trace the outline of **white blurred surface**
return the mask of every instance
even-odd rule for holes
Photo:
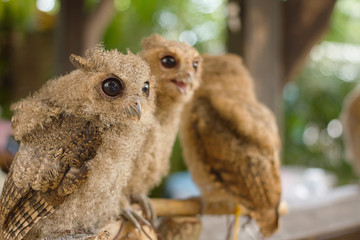
[[[282,200],[286,202],[291,206],[302,205],[306,201],[312,201],[316,199],[321,198],[327,195],[333,188],[336,182],[336,177],[332,174],[320,168],[308,168],[297,166],[291,167],[287,166],[281,168],[282,192]]]

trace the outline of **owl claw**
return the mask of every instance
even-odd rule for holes
[[[146,218],[150,220],[151,224],[154,224],[157,218],[157,216],[153,206],[150,200],[146,195],[142,194],[133,194],[131,197],[132,201],[135,203],[139,204],[144,211],[146,216]]]
[[[152,224],[142,216],[135,211],[129,208],[124,210],[123,211],[122,216],[127,220],[131,222],[138,230],[144,233],[149,240],[153,240],[152,239],[143,228],[141,224],[139,223],[141,222],[146,225],[150,227],[152,227]]]

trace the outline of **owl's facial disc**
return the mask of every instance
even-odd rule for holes
[[[175,68],[177,72],[175,77],[167,80],[174,84],[176,88],[181,94],[186,95],[193,84],[193,71],[197,72],[198,64],[198,60],[193,61],[191,66],[187,66],[186,62],[181,63],[173,54],[169,53],[160,59],[160,62],[162,67],[164,71],[171,71],[173,72]]]

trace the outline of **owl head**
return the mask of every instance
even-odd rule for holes
[[[182,42],[168,40],[156,34],[142,40],[142,45],[143,49],[140,54],[143,59],[149,64],[152,74],[156,77],[158,93],[161,94],[165,93],[170,96],[175,97],[179,97],[190,98],[195,89],[199,86],[200,82],[202,59],[197,50],[186,43]]]
[[[203,55],[203,62],[202,85],[201,90],[213,92],[216,94],[216,92],[223,91],[226,89],[226,91],[241,93],[240,95],[251,99],[255,99],[255,92],[252,79],[248,71],[244,65],[241,57],[235,54],[228,53],[223,55],[216,56],[208,55]]]
[[[139,57],[129,52],[125,54],[120,53],[116,50],[105,51],[102,46],[98,46],[87,51],[84,57],[71,55],[70,59],[76,69],[68,74],[58,78],[49,81],[41,88],[31,96],[13,105],[12,108],[15,112],[13,119],[15,127],[17,122],[28,122],[27,129],[31,129],[34,125],[40,123],[50,116],[56,116],[60,113],[92,118],[95,117],[107,125],[126,124],[136,121],[143,123],[150,121],[153,114],[154,104],[154,94],[152,90],[154,82],[150,76],[150,70],[146,62]]]

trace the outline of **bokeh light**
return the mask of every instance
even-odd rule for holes
[[[217,38],[220,32],[219,26],[218,26],[217,22],[213,21],[208,21],[204,23],[196,26],[195,26],[193,30],[195,31],[198,37],[199,35],[199,41],[204,42],[202,41],[206,41]]]
[[[333,138],[337,138],[341,136],[343,131],[342,123],[337,119],[334,119],[330,121],[327,127],[327,129],[329,136]]]
[[[191,31],[184,31],[180,34],[179,39],[179,41],[188,43],[188,44],[192,46],[196,44],[197,40],[197,36],[195,32]]]
[[[192,0],[192,2],[193,2],[197,5],[198,9],[199,12],[207,14],[215,12],[220,5],[222,4],[222,0]]]
[[[55,7],[55,0],[37,0],[36,2],[36,6],[39,10],[44,12],[48,12],[52,11]]]
[[[121,11],[126,11],[131,5],[131,0],[114,0],[114,6],[116,10]]]
[[[318,126],[312,123],[306,127],[304,132],[303,135],[303,141],[307,146],[311,146],[316,144],[318,142],[319,138],[319,130]]]
[[[178,20],[177,16],[173,13],[169,11],[161,11],[160,13],[157,21],[161,27],[168,29],[172,29],[176,27],[177,25]]]

